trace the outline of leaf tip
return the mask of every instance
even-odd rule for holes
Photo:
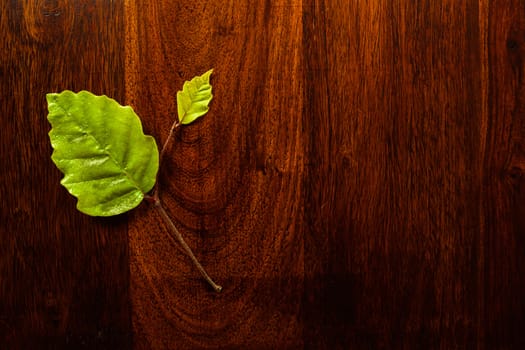
[[[209,108],[208,106],[213,97],[212,91],[212,87],[209,81],[210,77],[213,72],[213,67],[201,75],[195,77],[189,81],[186,81],[183,85],[183,89],[177,92],[177,110],[179,123],[185,125],[190,124],[198,118],[207,113]]]
[[[205,81],[209,83],[210,77],[214,70],[215,69],[211,68],[202,75],[201,76]]]

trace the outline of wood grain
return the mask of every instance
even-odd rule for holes
[[[525,89],[525,6],[521,0],[400,0],[348,1],[344,0],[204,1],[42,1],[3,2],[0,13],[1,140],[0,195],[0,348],[271,349],[361,349],[434,348],[520,349],[525,347]],[[176,133],[160,175],[161,196],[171,217],[212,277],[225,288],[220,295],[210,290],[179,246],[171,244],[160,218],[147,204],[120,218],[104,220],[85,217],[74,210],[74,201],[59,184],[60,175],[50,161],[44,93],[67,88],[107,94],[133,107],[142,118],[145,131],[163,143],[177,112],[175,96],[184,81],[213,67],[214,98],[209,115]]]
[[[98,94],[104,93],[119,99],[124,99],[123,68],[124,58],[122,41],[116,39],[123,35],[123,9],[116,4],[98,1],[3,1],[0,7],[0,48],[1,133],[0,142],[0,197],[2,202],[0,216],[0,349],[76,348],[122,348],[131,346],[131,332],[129,290],[129,268],[125,217],[106,220],[89,218],[75,210],[75,201],[59,183],[61,175],[51,162],[45,93],[70,89],[75,90],[88,89]]]
[[[301,19],[301,3],[297,1],[254,2],[222,0],[190,3],[167,1],[153,3],[148,1],[130,2],[127,8],[127,45],[126,98],[146,120],[146,127],[163,142],[176,115],[175,94],[184,81],[213,67],[214,100],[209,114],[196,124],[181,130],[168,154],[161,180],[161,198],[167,205],[168,211],[212,277],[225,288],[221,294],[211,293],[180,248],[167,243],[166,230],[162,225],[150,226],[160,218],[145,210],[139,214],[149,215],[149,220],[136,220],[130,228],[131,285],[133,309],[133,327],[137,348],[149,349],[178,348],[294,348],[302,346],[302,328],[299,314],[303,289],[302,184],[304,171],[302,130]]]
[[[318,334],[332,333],[333,346],[341,342],[379,348],[407,347],[412,348],[470,348],[476,345],[476,324],[478,320],[478,244],[480,228],[479,211],[483,153],[479,152],[483,120],[486,116],[481,113],[480,50],[477,1],[419,2],[416,7],[410,2],[370,2],[366,5],[341,1],[333,1],[313,8],[312,20],[325,28],[325,33],[311,50],[321,52],[307,63],[313,104],[308,129],[312,135],[308,158],[314,166],[309,168],[307,217],[310,221],[307,248],[305,270],[322,277],[308,287],[317,303],[313,310],[325,309],[320,327],[317,311],[306,318]],[[309,342],[321,340],[320,347],[326,340],[313,335]]]
[[[488,37],[488,115],[482,198],[483,229],[482,234],[485,262],[483,266],[484,282],[481,287],[484,291],[483,307],[484,332],[487,348],[520,348],[525,346],[525,336],[523,332],[525,321],[525,301],[522,294],[525,289],[525,136],[525,87],[523,79],[525,72],[525,4],[519,1],[501,2],[494,1],[489,4]]]
[[[309,241],[305,241],[305,270],[323,278],[305,286],[316,306],[306,310],[305,326],[311,329],[309,343],[320,347],[350,344],[358,348],[520,348],[525,340],[518,330],[523,327],[523,271],[525,255],[520,239],[524,232],[522,178],[523,168],[518,160],[508,176],[508,159],[519,159],[523,156],[522,122],[523,118],[522,56],[523,5],[472,1],[371,2],[367,4],[332,1],[313,2],[306,12],[306,84],[313,112],[308,114],[310,135],[314,135],[307,158],[317,167],[310,170],[307,218],[311,219]],[[498,105],[502,97],[511,101],[511,107]]]

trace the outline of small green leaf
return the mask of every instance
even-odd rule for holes
[[[120,214],[136,207],[143,199],[145,194],[154,186],[159,164],[159,156],[157,146],[153,137],[144,135],[140,120],[130,106],[123,107],[114,100],[104,96],[97,96],[87,91],[76,93],[67,90],[60,93],[51,93],[46,95],[49,110],[48,119],[52,127],[49,136],[53,149],[52,160],[64,174],[61,184],[73,195],[78,198],[77,208],[83,213],[94,216],[110,216]]]
[[[190,124],[198,118],[206,114],[209,109],[208,106],[213,97],[212,92],[212,87],[209,82],[213,69],[211,69],[200,76],[194,78],[190,81],[186,81],[183,86],[183,90],[177,92],[177,102],[179,123],[184,124]]]

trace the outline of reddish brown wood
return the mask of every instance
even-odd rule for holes
[[[480,195],[483,156],[481,143],[483,118],[481,103],[480,43],[477,1],[389,2],[350,3],[336,0],[313,8],[311,19],[326,30],[312,49],[319,52],[319,60],[314,57],[307,61],[313,107],[309,124],[311,139],[308,158],[314,166],[309,169],[308,216],[311,221],[304,269],[319,277],[313,280],[310,289],[317,306],[313,310],[325,309],[320,327],[318,314],[311,311],[306,323],[318,334],[332,333],[331,341],[314,336],[310,340],[321,345],[346,343],[375,348],[474,347],[477,343],[479,283],[477,272],[479,268]],[[313,84],[320,79],[324,84]]]
[[[223,0],[195,3],[172,1],[140,1],[127,6],[127,63],[126,67],[127,99],[145,119],[146,127],[163,142],[177,113],[175,95],[185,80],[215,67],[212,79],[215,97],[209,114],[196,124],[181,129],[167,155],[161,179],[161,198],[184,236],[210,274],[224,289],[221,294],[212,293],[180,248],[168,243],[166,230],[156,215],[145,208],[140,214],[148,215],[146,220],[134,220],[130,230],[133,324],[136,348],[203,348],[220,346],[226,348],[295,348],[303,345],[300,313],[303,289],[303,216],[304,144],[302,122],[303,97],[301,68],[302,54],[302,10],[300,1],[282,1],[262,2]]]
[[[111,2],[79,0],[61,1],[6,2],[0,10],[0,87],[2,92],[0,142],[0,242],[0,348],[133,348],[137,349],[260,348],[356,349],[439,348],[519,349],[525,347],[525,83],[525,5],[519,0],[347,1],[343,0],[201,1],[160,0]],[[161,220],[147,203],[120,219],[91,219],[76,212],[73,200],[59,184],[60,174],[50,162],[44,92],[69,88],[104,93],[133,106],[142,118],[145,131],[163,142],[176,115],[176,93],[184,81],[213,67],[214,98],[209,115],[176,133],[161,174],[161,196],[171,217],[212,277],[225,288],[221,294],[211,292],[180,247],[171,244]]]
[[[0,168],[0,349],[83,348],[123,348],[131,346],[131,333],[129,293],[129,273],[126,217],[111,219],[92,219],[75,210],[75,201],[59,183],[61,175],[51,161],[45,93],[67,89],[88,89],[98,94],[104,93],[122,100],[124,96],[123,71],[124,59],[122,37],[124,33],[122,6],[108,2],[94,1],[2,1],[0,8],[0,89],[1,93]]]
[[[524,80],[525,74],[525,4],[521,1],[491,1],[489,6],[488,55],[488,114],[483,186],[482,190],[483,240],[483,253],[485,260],[483,267],[484,280],[482,285],[484,292],[483,304],[484,334],[487,348],[525,348],[525,335],[523,331],[525,323],[525,298],[523,298],[525,287],[525,88]]]

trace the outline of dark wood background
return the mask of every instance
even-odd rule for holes
[[[0,12],[0,348],[5,349],[193,349],[392,349],[520,349],[525,347],[525,2],[518,0],[286,0],[130,1],[2,0]],[[61,175],[51,162],[45,93],[70,89],[105,94],[133,107],[142,118],[145,131],[163,142],[176,115],[176,92],[186,80],[213,67],[214,101],[206,118],[178,133],[161,172],[162,198],[170,214],[209,273],[225,288],[219,295],[206,286],[180,248],[171,244],[159,217],[145,203],[129,214],[110,219],[92,218],[75,211],[75,200],[59,183]]]

